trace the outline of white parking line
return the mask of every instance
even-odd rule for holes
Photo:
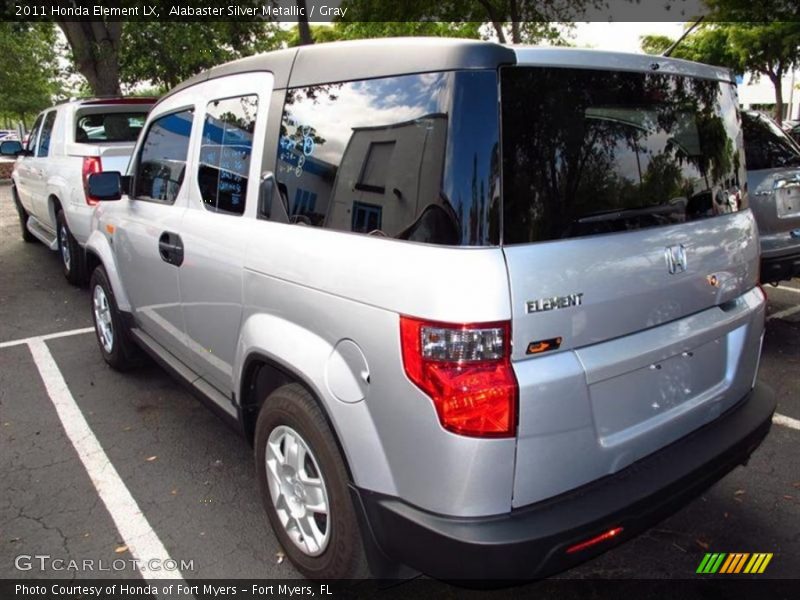
[[[766,318],[767,322],[772,319],[778,318],[778,319],[786,317],[796,313],[800,311],[800,305],[791,307],[782,311],[768,315]]]
[[[800,430],[800,420],[776,413],[775,413],[773,417],[773,423],[791,428],[791,429]]]
[[[776,287],[778,289],[795,293],[799,293],[800,295],[800,288],[796,288],[780,285]]]
[[[84,328],[71,330],[38,336],[3,342],[0,342],[0,349],[19,345],[28,344],[35,341],[43,341],[88,333],[95,331],[93,327]]]
[[[32,338],[26,341],[50,398],[55,407],[63,427],[123,539],[133,557],[139,560],[139,569],[145,579],[184,579],[179,570],[150,570],[148,566],[176,564],[171,558],[112,464],[90,428],[72,395],[45,341],[46,335],[39,338]]]

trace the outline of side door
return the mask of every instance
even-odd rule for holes
[[[181,223],[187,204],[186,174],[189,170],[188,160],[192,132],[195,128],[195,106],[189,94],[178,94],[162,103],[149,118],[132,159],[130,193],[116,203],[108,203],[112,211],[108,217],[114,226],[113,243],[119,273],[131,304],[135,320],[144,331],[177,357],[186,360],[184,328],[178,283],[179,271],[183,263]]]
[[[31,190],[33,174],[33,168],[35,161],[35,153],[39,132],[46,113],[40,113],[34,123],[25,146],[25,150],[31,154],[19,158],[15,167],[16,173],[17,193],[22,204],[25,209],[29,214],[33,213]]]
[[[47,159],[50,154],[53,132],[57,116],[57,110],[51,110],[45,114],[37,142],[35,156],[30,162],[31,172],[30,183],[31,205],[32,213],[45,225],[55,231],[56,227],[54,222],[51,222],[47,192]]]
[[[189,202],[183,221],[185,263],[180,272],[180,286],[191,366],[210,384],[227,396],[232,392],[232,367],[242,319],[242,279],[246,243],[255,222],[268,110],[273,88],[273,76],[268,73],[247,73],[210,81],[198,86],[204,101],[198,104],[199,144],[193,150],[197,165],[187,183]]]

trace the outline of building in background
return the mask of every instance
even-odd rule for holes
[[[744,109],[752,109],[762,111],[772,116],[774,111],[775,101],[775,90],[769,78],[762,75],[756,82],[753,75],[748,73],[742,78],[737,78],[740,105]],[[783,114],[784,120],[800,120],[800,91],[796,87],[800,82],[800,73],[794,72],[784,77],[782,86],[784,107]]]

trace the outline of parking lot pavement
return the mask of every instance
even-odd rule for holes
[[[0,577],[16,576],[13,567],[15,556],[48,553],[58,557],[91,557],[108,561],[118,558],[114,551],[123,545],[114,526],[64,432],[40,379],[27,347],[18,346],[0,351],[0,448],[0,470],[3,480],[0,502],[0,529],[2,536],[0,543]],[[58,572],[50,570],[30,576],[56,577]],[[98,572],[98,578],[114,574],[106,572]]]
[[[67,285],[55,254],[39,243],[22,243],[18,217],[11,198],[9,184],[0,182],[0,341],[75,329],[91,325],[91,318],[86,308],[86,291]]]
[[[250,447],[160,369],[149,363],[124,375],[108,369],[101,358],[92,332],[49,339],[36,346],[53,359],[48,371],[27,345],[2,346],[3,342],[90,326],[88,290],[69,287],[60,272],[57,256],[38,244],[23,244],[6,185],[0,187],[0,466],[0,578],[65,576],[65,572],[14,569],[15,557],[27,554],[50,554],[55,558],[103,561],[132,558],[134,549],[163,548],[174,561],[191,561],[181,572],[184,577],[289,578],[298,576],[287,560],[282,562],[279,547],[269,527],[256,490]],[[746,467],[740,467],[691,504],[650,531],[565,574],[564,578],[691,578],[705,552],[771,552],[776,554],[763,577],[795,577],[800,570],[800,463],[797,459],[800,431],[778,423]],[[800,282],[767,288],[769,314],[760,377],[779,393],[779,413],[800,420],[800,309]],[[142,576],[135,568],[122,571],[66,573],[67,577]],[[143,528],[134,536],[126,527],[128,516]],[[98,473],[98,455],[109,465]],[[154,543],[140,547],[142,536]]]

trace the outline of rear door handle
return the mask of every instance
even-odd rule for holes
[[[166,262],[175,266],[181,266],[184,256],[184,250],[181,238],[178,234],[164,231],[160,236],[158,244],[160,257]]]

